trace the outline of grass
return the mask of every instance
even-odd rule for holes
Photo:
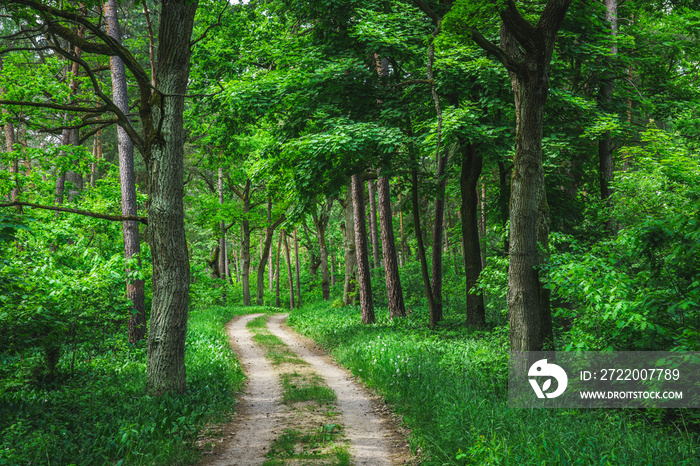
[[[266,323],[266,316],[260,316],[250,321],[246,326],[254,332],[253,340],[266,349],[266,356],[274,366],[286,363],[304,365],[308,364],[304,360],[300,358],[292,351],[277,337],[267,331]]]
[[[29,353],[16,357],[2,355],[2,378],[0,388],[0,464],[92,464],[147,465],[186,464],[195,462],[199,455],[194,445],[200,432],[210,423],[221,421],[230,414],[233,407],[232,399],[243,383],[243,374],[229,347],[223,325],[234,316],[257,310],[248,308],[210,307],[190,311],[186,345],[187,393],[153,398],[145,393],[146,354],[145,345],[131,346],[126,341],[126,328],[119,329],[116,333],[78,349],[73,377],[69,377],[71,358],[65,357],[58,362],[59,376],[50,384],[37,382],[31,378],[33,367],[41,355]]]
[[[309,375],[303,375],[296,372],[280,374],[283,388],[283,402],[288,403],[310,401],[314,401],[320,404],[336,401],[337,397],[334,391],[325,385],[321,377],[314,373]]]
[[[335,358],[384,395],[412,431],[411,444],[414,449],[420,448],[424,455],[422,464],[529,465],[551,464],[584,465],[700,465],[700,448],[697,435],[686,430],[682,426],[654,425],[638,412],[627,410],[561,410],[511,409],[507,402],[507,335],[502,331],[491,332],[466,330],[463,325],[464,317],[446,312],[447,318],[436,331],[427,330],[427,315],[419,310],[404,319],[389,320],[386,310],[377,310],[378,324],[362,326],[358,308],[330,308],[328,303],[315,303],[293,312],[288,321],[294,328],[330,349]]]
[[[272,443],[269,455],[270,459],[263,463],[264,466],[273,466],[286,464],[284,460],[310,460],[323,461],[323,464],[330,464],[344,466],[350,464],[350,455],[346,446],[335,444],[325,453],[322,447],[333,443],[342,433],[340,426],[335,424],[328,424],[318,428],[314,433],[306,433],[293,429],[287,429]]]

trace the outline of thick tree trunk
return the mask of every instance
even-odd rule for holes
[[[345,214],[345,224],[340,226],[342,227],[344,239],[345,269],[343,304],[348,305],[355,304],[356,295],[355,290],[355,276],[357,265],[355,230],[354,211],[352,193],[352,184],[348,183],[346,198],[344,206]]]
[[[404,303],[395,244],[389,182],[387,176],[379,176],[377,183],[380,228],[385,271],[385,280],[386,284],[389,313],[391,318],[405,316],[406,312]]]
[[[369,208],[370,206],[369,219],[370,234],[372,246],[373,268],[379,268],[381,265],[379,249],[379,244],[377,220],[377,208],[375,188],[375,184],[373,180],[368,180]]]
[[[548,290],[543,286],[538,273],[539,267],[547,260],[549,225],[549,212],[545,189],[542,148],[543,119],[544,109],[549,87],[549,69],[557,31],[571,0],[549,0],[554,9],[547,8],[550,15],[542,24],[542,41],[532,44],[527,42],[528,51],[525,56],[515,43],[516,37],[525,42],[528,36],[513,22],[512,11],[504,15],[504,22],[508,21],[510,29],[504,25],[501,30],[501,41],[503,49],[513,58],[520,61],[517,70],[510,70],[510,76],[515,99],[516,115],[516,143],[511,186],[509,263],[507,300],[509,312],[511,347],[512,351],[539,351],[553,346],[552,324]]]
[[[123,216],[137,216],[137,203],[135,181],[134,160],[133,156],[134,146],[129,136],[121,126],[117,126],[117,132],[120,184],[121,188],[121,208]],[[144,287],[144,280],[126,280],[127,298],[133,303],[128,325],[129,333],[129,342],[136,343],[145,337],[146,331],[146,317]],[[110,62],[112,85],[112,98],[115,104],[124,114],[128,115],[129,110],[125,66],[121,59],[117,56],[111,56]],[[137,256],[137,267],[141,267],[140,252],[140,242],[138,222],[134,221],[123,221],[122,226],[126,261]],[[117,0],[108,0],[104,7],[106,25],[108,34],[117,41],[121,43],[121,36],[117,14]]]
[[[462,220],[462,237],[464,254],[465,276],[467,294],[466,298],[467,308],[467,325],[477,327],[485,325],[485,309],[482,293],[473,294],[469,292],[476,283],[482,269],[479,236],[479,226],[477,218],[478,197],[476,187],[482,168],[482,156],[477,154],[476,147],[473,143],[466,143],[462,149],[462,168],[460,180],[460,186],[462,201],[460,212]]]
[[[359,287],[362,324],[370,324],[375,322],[371,285],[371,273],[369,263],[367,233],[365,223],[365,217],[364,184],[360,175],[352,175],[351,183],[352,187],[354,227],[356,247],[358,287]]]
[[[165,0],[161,11],[156,81],[157,97],[153,103],[154,128],[160,128],[159,137],[152,142],[149,160],[149,237],[153,259],[153,297],[148,344],[147,371],[147,384],[150,392],[158,394],[168,392],[183,392],[186,387],[186,374],[184,361],[190,279],[190,270],[184,226],[184,132],[183,123],[184,100],[189,77],[190,41],[197,4],[197,0]]]

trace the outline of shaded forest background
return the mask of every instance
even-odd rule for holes
[[[147,364],[148,377],[132,387],[164,403],[207,378],[194,362],[185,370],[186,353],[197,347],[198,323],[185,335],[188,313],[230,305],[294,308],[323,301],[316,313],[358,305],[356,319],[366,324],[404,316],[417,327],[451,331],[458,327],[512,349],[697,351],[700,344],[700,171],[698,166],[700,13],[692,2],[641,1],[453,2],[334,0],[330,1],[173,2],[166,7],[149,2],[42,2],[10,0],[0,8],[0,118],[5,142],[0,161],[0,328],[3,392],[17,408],[32,391],[75,383],[77,377],[89,377],[116,354]],[[20,438],[27,429],[10,420],[1,426],[6,439]],[[532,114],[541,117],[541,135],[526,130]],[[529,98],[527,84],[538,75],[538,98]],[[229,373],[221,390],[234,390]],[[205,351],[223,352],[225,341]],[[160,427],[167,437],[172,419]]]

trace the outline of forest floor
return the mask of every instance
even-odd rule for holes
[[[229,424],[213,427],[200,439],[199,444],[204,454],[201,466],[323,464],[387,465],[408,464],[417,461],[411,455],[406,438],[406,431],[378,396],[374,395],[334,362],[312,341],[301,336],[286,326],[286,315],[251,314],[238,317],[226,324],[231,346],[238,357],[247,379],[244,391],[239,398],[235,415]]]

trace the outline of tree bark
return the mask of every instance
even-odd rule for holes
[[[360,297],[361,317],[363,324],[370,324],[375,322],[371,285],[371,273],[369,263],[367,237],[365,222],[364,184],[360,175],[356,174],[351,178],[355,238],[356,244],[357,270],[358,284]]]
[[[437,196],[435,200],[433,232],[432,259],[432,279],[431,284],[434,306],[430,309],[431,317],[430,315],[431,328],[443,319],[442,284],[442,276],[443,238],[445,203],[446,183],[447,179],[446,172],[446,168],[448,156],[445,154],[439,158],[437,175],[438,183]]]
[[[354,212],[352,190],[352,183],[348,183],[346,198],[344,205],[345,215],[345,224],[341,226],[343,232],[344,240],[345,268],[343,303],[345,306],[355,304],[356,295],[355,290],[355,274],[357,265]]]
[[[609,28],[608,32],[613,42],[611,46],[611,56],[605,57],[604,60],[608,70],[604,75],[600,85],[598,100],[602,108],[609,111],[612,103],[614,88],[614,78],[610,70],[613,64],[613,60],[616,55],[618,50],[615,42],[618,32],[618,22],[617,18],[618,8],[617,0],[604,0],[606,11],[605,15],[607,24]],[[610,132],[606,132],[598,144],[599,168],[600,191],[602,199],[609,208],[612,204],[611,198],[613,191],[611,185],[614,178],[613,155],[613,140]],[[614,227],[611,221],[606,221],[606,229],[611,232]]]
[[[257,299],[256,301],[257,305],[264,305],[264,291],[265,285],[264,281],[265,277],[265,269],[270,253],[274,232],[277,227],[287,218],[283,215],[272,224],[267,226],[265,232],[266,232],[263,247],[261,260],[260,260],[257,273]],[[272,206],[271,201],[268,197],[268,218],[271,218],[271,212]]]
[[[275,290],[276,302],[276,307],[281,307],[280,296],[280,259],[282,239],[282,232],[278,236],[277,250],[276,265],[275,282],[276,292]],[[298,265],[298,257],[297,259],[297,267]]]
[[[297,305],[301,307],[302,301],[301,295],[300,276],[300,272],[299,249],[299,244],[297,234],[297,230],[295,227],[293,235],[295,254],[295,276],[296,280],[297,300]]]
[[[412,184],[411,188],[412,200],[412,211],[414,219],[414,228],[417,241],[417,252],[420,263],[422,280],[423,280],[425,295],[428,303],[430,319],[429,324],[430,328],[434,328],[438,322],[435,319],[438,314],[436,310],[436,304],[434,299],[428,267],[425,248],[421,226],[420,213],[420,208],[418,198],[418,171],[415,167],[412,171]]]
[[[154,127],[160,129],[159,136],[152,142],[149,160],[149,235],[153,260],[153,297],[148,344],[147,371],[147,386],[152,393],[183,392],[186,387],[186,373],[184,361],[190,279],[190,270],[184,226],[184,150],[185,132],[183,126],[184,96],[188,86],[190,54],[190,41],[198,0],[164,0],[160,19],[156,81],[157,97],[153,102]]]
[[[249,178],[246,182],[242,198],[244,206],[244,214],[242,222],[242,234],[241,253],[242,259],[241,280],[244,305],[249,306],[252,304],[251,299],[249,278],[251,261],[250,256],[250,222],[249,218],[250,208],[250,200],[251,182]]]
[[[477,154],[477,149],[474,143],[466,143],[462,149],[462,168],[460,180],[460,186],[462,202],[460,212],[462,220],[462,236],[464,255],[467,313],[467,325],[473,327],[485,326],[485,309],[482,293],[472,294],[470,291],[476,283],[482,269],[479,236],[479,226],[477,218],[478,198],[476,187],[482,168],[483,157]]]
[[[284,239],[285,251],[285,255],[287,266],[288,282],[288,286],[290,302],[290,310],[295,308],[293,279],[292,272],[290,254],[290,250],[287,237],[286,231],[282,228],[281,233]]]
[[[389,311],[390,317],[402,317],[406,315],[402,289],[399,272],[399,268],[396,251],[394,234],[389,182],[387,176],[379,176],[377,183],[380,228],[385,271],[385,278]]]
[[[133,156],[134,146],[129,136],[121,126],[117,126],[117,132],[120,184],[121,188],[121,208],[123,216],[137,216],[137,203],[135,181],[134,160]],[[146,333],[146,317],[144,287],[144,280],[127,280],[126,289],[128,298],[132,304],[131,312],[128,325],[129,342],[135,343],[143,339]],[[125,66],[121,59],[117,56],[111,56],[110,61],[113,100],[115,104],[124,114],[128,115],[129,110]],[[124,244],[125,257],[127,261],[137,256],[137,267],[141,268],[140,251],[140,242],[138,222],[134,221],[124,221],[122,225]],[[121,44],[121,36],[117,14],[117,0],[109,0],[104,4],[105,22],[108,35]],[[127,273],[132,271],[127,267]]]
[[[368,180],[369,208],[370,206],[369,219],[370,234],[372,246],[373,267],[378,269],[381,265],[379,246],[378,228],[377,221],[377,209],[375,184],[373,180]]]
[[[327,301],[330,299],[330,281],[328,261],[328,251],[326,241],[326,231],[330,217],[330,211],[332,207],[333,200],[329,198],[321,208],[320,215],[316,211],[312,211],[312,217],[316,230],[319,244],[322,278],[322,295],[324,300]]]
[[[557,33],[572,0],[550,0],[535,27],[522,17],[513,3],[509,2],[501,14],[503,25],[501,29],[501,57],[509,72],[515,99],[516,115],[516,144],[511,189],[510,212],[510,242],[507,298],[509,311],[511,351],[537,351],[553,346],[551,311],[549,305],[549,293],[540,280],[538,269],[547,260],[549,225],[549,211],[545,191],[542,149],[543,115],[549,88],[549,70]]]
[[[90,179],[90,186],[94,188],[98,177],[98,161],[102,160],[103,156],[102,135],[102,130],[98,130],[94,137],[93,146],[93,156],[95,161],[91,162]]]

